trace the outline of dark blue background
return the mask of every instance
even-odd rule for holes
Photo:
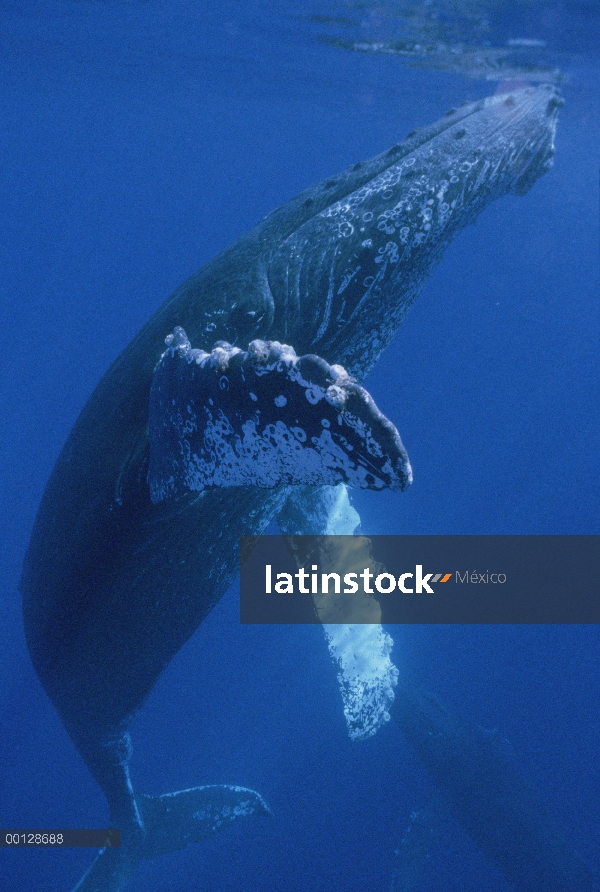
[[[415,127],[432,122],[450,107],[494,92],[495,84],[403,67],[398,58],[345,53],[314,41],[314,28],[299,16],[306,9],[290,2],[41,2],[5,0],[0,11],[0,214],[2,359],[0,709],[0,826],[103,826],[107,808],[31,669],[23,640],[17,585],[22,559],[43,486],[71,426],[104,370],[175,286],[274,207],[321,178],[386,149]],[[451,246],[389,349],[366,382],[382,410],[397,423],[413,464],[416,479],[408,493],[360,493],[353,500],[369,533],[599,533],[598,423],[600,74],[593,36],[599,25],[589,6],[554,3],[552,15],[514,36],[553,38],[564,52],[566,104],[560,116],[555,167],[527,196],[499,200]],[[252,819],[193,849],[143,865],[131,883],[131,891],[388,890],[399,835],[431,789],[425,774],[391,724],[366,743],[352,743],[347,737],[335,676],[318,628],[241,628],[233,589],[169,666],[134,726],[133,782],[138,790],[158,793],[203,783],[240,783],[263,792],[276,814],[272,821]],[[474,721],[509,738],[520,762],[573,842],[597,866],[600,848],[598,712],[600,653],[597,627],[394,627],[396,664]],[[2,852],[0,885],[7,892],[67,892],[91,861],[92,852]],[[431,889],[502,891],[508,887],[457,828],[432,867]]]

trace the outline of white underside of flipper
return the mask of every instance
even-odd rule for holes
[[[322,627],[337,674],[348,732],[351,739],[366,739],[374,735],[381,725],[390,720],[389,710],[394,700],[394,689],[398,680],[398,670],[389,658],[394,642],[380,624],[330,624]]]
[[[390,717],[389,711],[394,700],[394,689],[398,680],[398,670],[390,658],[393,640],[380,624],[326,624],[323,629],[329,652],[336,670],[348,732],[351,739],[365,739],[371,737]],[[306,488],[294,493],[277,519],[284,535],[353,535],[360,524],[360,517],[350,502],[346,485],[340,483],[337,487]]]

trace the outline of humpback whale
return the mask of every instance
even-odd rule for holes
[[[516,761],[499,735],[476,726],[456,715],[429,693],[402,684],[397,690],[392,712],[405,737],[438,787],[429,806],[416,819],[399,852],[401,867],[392,885],[392,892],[409,892],[415,860],[418,870],[426,857],[426,851],[443,820],[444,811],[449,811],[479,846],[480,850],[492,860],[517,892],[594,892],[598,887],[592,872],[568,841],[519,770]]]
[[[315,354],[361,381],[385,348],[452,238],[494,199],[508,193],[524,194],[551,165],[557,116],[562,100],[552,85],[523,88],[464,105],[380,155],[312,187],[273,212],[179,287],[109,368],[81,412],[51,474],[36,517],[20,583],[27,646],[37,674],[81,756],[108,799],[111,825],[121,828],[121,849],[104,850],[77,888],[82,892],[118,892],[140,859],[182,847],[225,826],[233,817],[268,811],[259,794],[236,787],[202,787],[153,799],[133,791],[128,768],[131,745],[127,727],[166,665],[198,627],[238,573],[240,535],[259,535],[293,496],[293,487],[222,486],[177,492],[158,503],[152,500],[148,483],[148,429],[150,390],[166,337],[180,326],[196,349],[209,351],[218,340],[243,349],[256,338],[292,345],[298,355]]]

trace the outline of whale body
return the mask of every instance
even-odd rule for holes
[[[27,645],[38,676],[87,766],[108,797],[111,825],[121,827],[123,844],[99,879],[82,880],[81,891],[122,889],[135,861],[164,850],[163,840],[173,837],[172,848],[185,844],[191,834],[168,831],[168,822],[181,829],[190,810],[188,798],[173,799],[169,810],[149,807],[132,789],[127,770],[131,744],[126,728],[166,665],[200,624],[238,573],[240,535],[259,535],[290,497],[290,488],[231,487],[180,493],[155,505],[148,488],[148,409],[152,379],[168,334],[181,325],[196,348],[207,350],[219,339],[243,348],[257,337],[293,345],[297,354],[316,353],[330,364],[341,364],[360,382],[388,344],[430,272],[454,236],[496,198],[508,193],[522,194],[551,166],[557,113],[562,102],[554,86],[521,89],[462,106],[377,157],[313,187],[275,211],[178,288],[109,368],[83,409],[57,461],[41,501],[24,564],[21,586]],[[267,809],[256,793],[253,803],[240,814]],[[246,803],[248,790],[237,794]]]
[[[516,760],[499,735],[476,726],[455,714],[429,693],[402,685],[396,691],[393,714],[409,744],[417,754],[438,788],[430,806],[414,823],[415,832],[404,840],[412,846],[411,835],[415,836],[417,860],[425,861],[428,838],[436,835],[445,811],[449,812],[475,841],[482,852],[491,859],[517,892],[593,892],[598,889],[597,879],[586,863],[572,847],[559,825],[547,811],[519,769]],[[410,857],[401,859],[403,870],[392,885],[392,892],[408,892],[412,865],[416,853],[407,853]]]

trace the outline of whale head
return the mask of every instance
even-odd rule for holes
[[[540,175],[553,166],[554,142],[559,109],[564,105],[564,99],[553,85],[545,84],[538,87],[523,87],[515,90],[501,85],[496,95],[486,100],[496,116],[502,132],[502,140],[515,145],[519,150],[512,158],[512,165],[516,178],[511,191],[520,195],[525,194]]]
[[[506,193],[523,194],[552,164],[557,115],[563,101],[554,86],[516,88],[451,111],[434,125],[412,133],[406,140],[366,164],[354,166],[334,180],[318,184],[289,205],[289,214],[264,221],[272,236],[278,226],[280,239],[265,259],[265,278],[275,302],[273,325],[274,334],[303,351],[317,352],[330,362],[341,362],[351,374],[363,379],[393,335],[430,272],[455,234],[474,219],[492,200]]]
[[[557,116],[563,101],[554,85],[516,86],[504,85],[496,95],[453,109],[438,121],[414,132],[403,141],[368,162],[360,162],[310,188],[277,209],[182,285],[151,322],[152,342],[138,343],[148,360],[148,375],[160,357],[165,336],[180,325],[198,348],[209,351],[218,339],[244,349],[255,338],[291,344],[299,355],[316,353],[331,365],[342,364],[353,377],[362,380],[391,339],[433,268],[455,235],[495,199],[508,193],[523,194],[552,164]]]

